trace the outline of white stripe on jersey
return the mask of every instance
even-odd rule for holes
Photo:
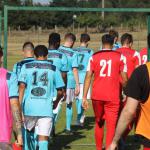
[[[138,65],[141,65],[141,60],[140,53],[136,51],[135,52],[133,56],[134,57],[138,57],[139,63]]]
[[[125,56],[121,54],[120,61],[123,61],[124,65],[123,72],[127,72],[127,61]]]

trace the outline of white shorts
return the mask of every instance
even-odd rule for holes
[[[25,116],[25,119],[24,124],[25,128],[29,130],[30,132],[34,127],[35,129],[35,131],[37,135],[47,136],[51,136],[50,135],[52,129],[53,123],[53,119],[50,117],[35,117]]]
[[[75,89],[67,89],[66,93],[67,95],[66,99],[66,103],[69,104],[73,102],[75,98]]]
[[[75,98],[82,99],[83,99],[83,92],[84,84],[80,84],[80,92],[78,96]],[[87,95],[87,99],[91,99],[91,88],[90,88]]]

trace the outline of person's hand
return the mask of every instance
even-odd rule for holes
[[[87,110],[89,108],[89,104],[87,99],[85,98],[83,98],[82,103],[82,108],[83,106],[84,110]]]
[[[80,85],[78,84],[76,84],[75,92],[75,96],[78,96],[80,92]]]
[[[23,139],[21,134],[18,134],[17,139],[16,143],[15,141],[16,145],[21,146],[23,145]]]
[[[116,143],[112,142],[112,143],[107,150],[118,150],[118,147]]]

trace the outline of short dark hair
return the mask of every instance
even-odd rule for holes
[[[34,50],[34,44],[32,42],[28,41],[29,42],[25,42],[23,45],[23,50],[27,48],[31,48],[29,49]]]
[[[39,46],[36,46],[34,50],[34,54],[37,58],[40,57],[46,57],[48,54],[48,50],[46,46],[42,45],[37,45]]]
[[[76,36],[72,33],[68,33],[65,35],[65,39],[71,39],[74,43],[76,40]]]
[[[56,33],[51,33],[49,36],[49,40],[48,43],[49,41],[49,46],[51,46],[51,45],[55,47],[57,50],[59,48],[61,40],[60,34]]]
[[[102,36],[102,44],[108,44],[113,45],[114,43],[114,39],[110,34],[106,34]]]
[[[148,48],[150,48],[150,32],[147,37],[147,40]]]
[[[0,59],[3,55],[3,50],[1,46],[0,47]]]
[[[133,36],[131,34],[127,33],[126,33],[122,35],[121,38],[121,43],[122,45],[126,43],[127,44],[133,43]]]
[[[118,38],[119,37],[119,33],[118,32],[114,30],[110,30],[109,33],[109,34],[115,38],[116,36]]]
[[[90,41],[90,36],[88,34],[84,33],[82,34],[81,35],[80,40],[81,44],[83,42],[88,43],[86,42]]]

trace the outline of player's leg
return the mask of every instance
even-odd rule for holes
[[[104,112],[103,102],[102,101],[92,100],[93,110],[94,108],[95,120],[95,135],[96,149],[98,150],[102,150],[103,143],[104,129],[104,122],[103,118]]]
[[[113,139],[115,133],[116,125],[118,120],[118,116],[120,104],[119,101],[115,102],[111,102],[112,101],[108,102],[105,102],[104,106],[105,112],[106,128],[106,149],[109,147]]]
[[[38,137],[38,142],[39,150],[48,150],[48,139],[50,135],[50,133],[52,129],[53,123],[53,119],[49,117],[44,117],[46,118],[42,118],[38,119],[37,125],[38,129],[37,131]]]
[[[67,93],[66,104],[67,102],[66,107],[66,133],[69,133],[71,130],[72,117],[73,117],[72,103],[74,99],[74,89],[67,89]]]

